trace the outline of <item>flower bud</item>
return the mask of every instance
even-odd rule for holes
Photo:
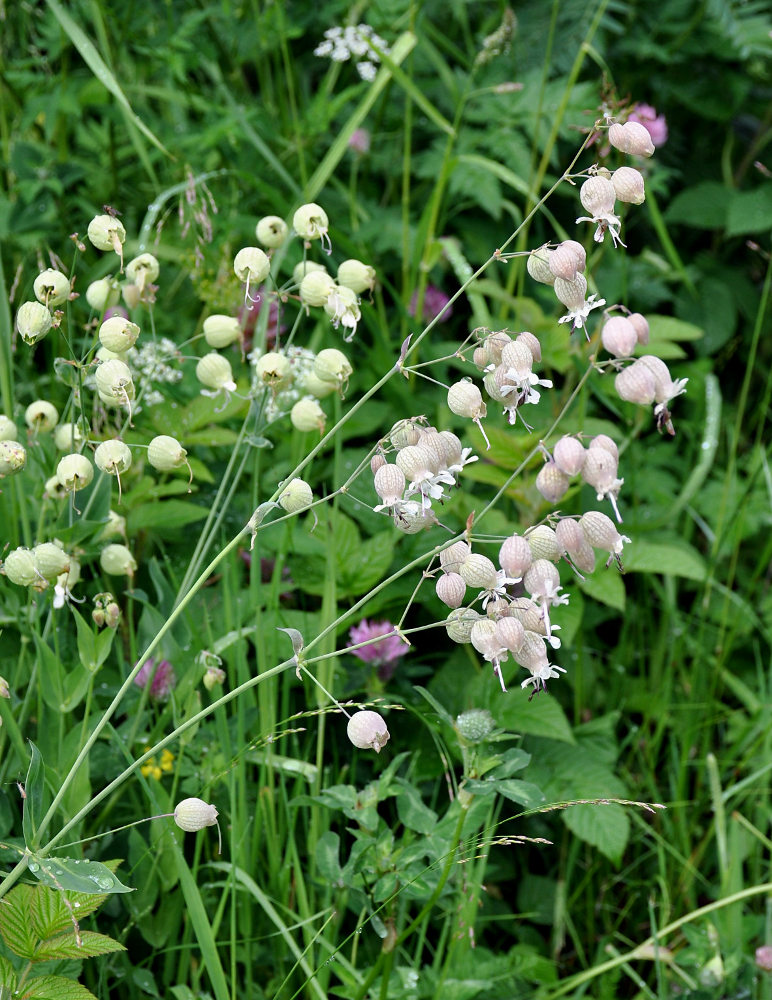
[[[420,431],[412,419],[398,421],[394,424],[389,433],[388,437],[392,446],[397,449],[401,449],[409,445],[417,445],[420,439]]]
[[[98,537],[104,539],[111,537],[117,534],[126,537],[126,518],[112,510],[108,510],[107,520]]]
[[[58,545],[49,542],[40,544],[31,549],[35,568],[37,574],[50,582],[55,581],[57,577],[70,570],[70,557]]]
[[[305,260],[298,263],[293,269],[293,283],[299,286],[305,276],[313,272],[320,272],[327,273],[327,268],[323,265],[311,260]]]
[[[94,456],[95,464],[100,470],[109,474],[118,476],[129,469],[132,463],[131,450],[120,440],[114,439],[101,442],[96,449]]]
[[[118,360],[126,363],[127,354],[123,352],[115,352],[108,350],[105,346],[101,346],[96,350],[95,359],[99,362],[114,360]]]
[[[467,744],[474,745],[484,742],[496,727],[496,723],[489,711],[480,709],[471,709],[461,714],[456,718],[454,727],[459,735]]]
[[[449,573],[439,576],[436,583],[436,591],[437,595],[442,602],[451,609],[455,609],[459,607],[463,604],[466,592],[466,584],[462,576],[457,573]]]
[[[568,476],[574,476],[580,473],[584,463],[586,452],[584,447],[578,439],[569,435],[565,435],[558,440],[553,449],[553,459],[558,468]]]
[[[540,362],[542,359],[541,345],[537,337],[532,333],[528,331],[521,331],[516,338],[517,342],[524,343],[531,352],[534,362]]]
[[[135,390],[131,372],[127,364],[120,360],[114,359],[101,362],[95,371],[95,382],[100,395],[121,402],[125,402],[134,398]]]
[[[324,271],[313,271],[305,276],[300,283],[299,294],[301,301],[307,306],[317,307],[326,306],[330,294],[338,287],[332,277]]]
[[[218,811],[214,805],[208,804],[199,798],[191,797],[183,800],[175,807],[173,815],[174,821],[179,828],[186,832],[195,832],[210,826],[217,825]]]
[[[226,672],[221,668],[217,666],[208,666],[203,677],[203,683],[206,689],[211,692],[217,686],[222,686],[226,678]]]
[[[112,575],[120,575],[133,576],[137,568],[137,564],[128,548],[121,544],[111,543],[100,552],[100,566],[105,573]]]
[[[378,713],[371,711],[357,711],[350,717],[347,726],[347,734],[349,739],[358,749],[374,749],[378,754],[389,740],[390,736],[384,719]]]
[[[644,178],[639,171],[631,167],[623,166],[614,171],[611,176],[611,181],[615,191],[616,197],[620,202],[638,205],[643,203],[645,199]]]
[[[570,310],[576,310],[581,309],[584,304],[587,290],[587,281],[581,273],[577,272],[574,278],[570,282],[556,276],[554,283],[554,289],[557,299]]]
[[[542,247],[538,249],[530,252],[527,260],[526,267],[529,275],[536,281],[550,285],[554,284],[555,276],[549,266],[549,259],[552,252],[546,247]]]
[[[497,580],[497,570],[492,560],[481,554],[471,553],[461,565],[458,571],[464,581],[469,587],[486,590],[495,587]]]
[[[28,427],[35,432],[45,432],[50,431],[57,425],[59,414],[55,406],[44,400],[37,400],[29,405],[25,411],[25,421]]]
[[[2,570],[12,583],[22,586],[30,586],[39,581],[39,575],[36,569],[33,552],[26,548],[20,547],[9,552],[2,564]]]
[[[212,348],[221,349],[227,347],[241,339],[242,332],[239,320],[223,314],[212,314],[205,319],[203,325],[203,331],[206,342]]]
[[[97,627],[101,628],[105,626],[112,629],[116,629],[120,623],[121,617],[121,609],[110,592],[102,592],[94,596],[94,603],[95,607],[92,611],[92,618]]]
[[[556,526],[555,531],[556,539],[557,543],[563,552],[572,553],[583,548],[588,543],[581,528],[577,520],[569,517],[561,519]]]
[[[530,548],[534,560],[548,560],[555,563],[560,559],[561,553],[555,537],[555,531],[545,524],[531,528],[525,536]]]
[[[616,392],[623,400],[641,405],[653,403],[656,395],[656,385],[653,373],[639,359],[616,375],[614,384]]]
[[[577,272],[584,272],[586,265],[586,251],[578,241],[568,240],[560,244],[555,250],[550,253],[548,260],[548,266],[553,275],[569,281],[575,277]]]
[[[621,553],[624,542],[630,542],[630,538],[620,535],[612,520],[603,513],[596,511],[588,511],[583,514],[579,520],[580,526],[589,544],[594,548],[605,550],[617,555]]]
[[[170,472],[187,464],[187,452],[181,445],[177,439],[168,435],[158,435],[151,440],[148,447],[148,461],[153,468],[161,472]]]
[[[293,426],[298,430],[303,432],[316,431],[323,433],[326,421],[326,415],[315,398],[305,397],[294,404],[290,412],[290,419]]]
[[[270,261],[264,251],[256,247],[245,247],[236,254],[233,265],[234,271],[238,279],[249,284],[260,285],[270,273]]]
[[[525,636],[525,631],[521,622],[515,617],[505,617],[499,619],[495,624],[495,633],[498,643],[509,651],[514,653],[519,651],[523,644]]]
[[[617,446],[613,439],[607,435],[603,434],[598,434],[590,442],[590,448],[603,448],[611,454],[618,465],[619,451]]]
[[[377,469],[374,476],[374,489],[382,501],[382,506],[391,507],[398,501],[402,499],[406,485],[406,478],[402,469],[396,465],[387,463]]]
[[[126,277],[129,282],[136,285],[139,289],[141,293],[148,284],[155,282],[159,275],[160,271],[160,267],[159,262],[155,256],[149,253],[142,253],[130,261],[126,266]]]
[[[449,546],[440,552],[439,557],[441,567],[445,573],[459,573],[461,566],[471,554],[471,548],[466,542],[460,541]]]
[[[264,247],[271,249],[277,248],[285,242],[289,232],[289,228],[283,219],[275,215],[272,215],[261,218],[256,225],[256,237],[259,243]]]
[[[307,203],[298,208],[293,217],[293,227],[298,236],[307,241],[322,239],[327,235],[329,222],[325,212],[317,203]]]
[[[632,313],[626,318],[631,322],[635,329],[638,343],[644,346],[649,344],[650,330],[648,322],[642,314],[638,313]]]
[[[334,384],[339,388],[344,388],[353,371],[351,364],[343,353],[336,349],[324,349],[317,354],[314,363],[314,373],[323,381]]]
[[[606,321],[601,332],[601,339],[604,347],[612,356],[620,358],[629,357],[632,353],[637,343],[637,335],[635,327],[625,316],[613,316]]]
[[[474,624],[481,619],[482,616],[472,608],[459,608],[452,611],[446,620],[445,627],[447,633],[450,639],[459,644],[465,644],[471,642],[471,631]]]
[[[374,288],[376,279],[376,273],[374,268],[355,259],[349,259],[342,262],[338,268],[337,275],[337,284],[348,288],[358,294]]]
[[[504,540],[499,552],[499,561],[507,576],[513,579],[520,580],[533,562],[533,555],[527,539],[522,536],[515,534]]]
[[[570,485],[569,477],[552,461],[544,464],[536,477],[535,486],[539,493],[550,503],[557,503],[566,493]]]
[[[312,369],[303,371],[303,370],[295,376],[295,386],[299,391],[310,395],[319,400],[326,397],[337,390],[335,383],[323,380],[318,377]]]
[[[73,453],[65,456],[58,462],[56,473],[58,480],[65,489],[75,491],[81,490],[88,486],[93,479],[94,472],[92,464],[84,454]]]
[[[101,343],[106,349],[116,354],[124,353],[134,346],[141,330],[138,325],[120,316],[113,316],[103,322],[99,329],[98,335]]]
[[[61,272],[54,269],[46,269],[37,276],[33,284],[33,290],[38,302],[50,308],[63,304],[69,298],[71,290],[69,279]]]
[[[370,465],[371,473],[375,476],[379,469],[388,464],[385,455],[379,452],[378,452],[372,456],[370,460]]]
[[[580,201],[585,210],[593,217],[607,215],[613,212],[616,195],[615,189],[611,181],[601,176],[595,176],[587,179],[580,188]]]
[[[284,486],[281,493],[278,498],[278,503],[287,513],[294,514],[308,507],[313,501],[313,494],[311,488],[308,483],[296,477]]]
[[[450,410],[455,414],[476,420],[486,415],[487,410],[485,404],[482,400],[482,395],[478,387],[468,380],[462,380],[452,385],[448,392],[447,402]]]
[[[49,309],[40,301],[29,301],[23,303],[19,308],[16,315],[16,327],[25,344],[32,345],[44,337],[51,329],[53,321]],[[67,287],[69,295],[69,283]]]
[[[196,368],[196,375],[199,382],[208,388],[215,390],[223,389],[229,391],[234,391],[236,387],[230,363],[226,358],[215,352],[210,352],[202,357],[198,362]]]
[[[648,130],[638,122],[629,121],[622,124],[616,123],[610,126],[608,132],[609,143],[615,148],[630,155],[649,157],[654,153],[655,148]]]
[[[121,260],[121,270],[123,266],[123,247],[126,237],[125,228],[118,218],[107,214],[94,217],[89,224],[87,231],[88,238],[94,247],[102,251],[114,250]]]
[[[0,479],[14,474],[22,470],[26,464],[27,456],[26,450],[19,442],[11,440],[0,441]]]
[[[15,440],[17,436],[18,430],[15,422],[3,414],[0,414],[0,441]]]

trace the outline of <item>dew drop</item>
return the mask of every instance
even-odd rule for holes
[[[114,879],[110,877],[106,876],[90,876],[91,880],[98,886],[103,889],[108,889],[112,887],[114,883]]]
[[[40,867],[40,865],[36,862],[30,862],[28,867],[33,873],[39,871]]]

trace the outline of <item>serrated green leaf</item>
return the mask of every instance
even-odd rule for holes
[[[326,831],[317,841],[315,856],[317,868],[321,876],[331,884],[337,884],[343,876],[339,858],[340,838],[337,834],[331,831]]]
[[[509,800],[518,803],[528,809],[534,808],[545,802],[545,795],[537,785],[520,779],[506,779],[495,782],[496,791]]]
[[[55,890],[41,884],[27,887],[32,890],[29,902],[29,920],[33,931],[42,942],[58,934],[64,933],[72,928],[72,916],[74,912],[79,920],[91,914],[108,898],[107,894],[97,895]]]
[[[68,890],[88,894],[109,894],[131,892],[131,888],[122,884],[107,866],[99,862],[68,858],[42,858],[34,857],[29,862],[29,870],[44,885],[61,890]]]
[[[704,580],[706,575],[705,561],[698,551],[682,540],[675,540],[666,543],[649,541],[645,539],[636,539],[635,544],[626,549],[623,557],[626,572],[646,572],[683,577],[695,580]]]
[[[35,745],[30,741],[31,758],[25,781],[23,807],[23,833],[26,845],[30,847],[36,846],[37,828],[43,813],[43,803],[45,788],[45,770],[41,754]]]
[[[498,725],[515,732],[548,737],[566,743],[574,743],[574,738],[569,723],[560,705],[555,699],[548,696],[540,696],[529,701],[529,695],[518,687],[509,691],[496,706],[495,717]]]
[[[16,990],[17,980],[17,975],[10,961],[0,955],[0,987],[2,987],[7,991],[6,996],[12,996]]]
[[[18,1000],[97,1000],[93,993],[81,984],[73,980],[60,976],[45,976],[31,979],[26,982],[24,990]]]
[[[630,828],[630,820],[624,808],[615,803],[605,804],[582,804],[569,807],[563,811],[562,816],[566,825],[576,836],[595,847],[613,862],[619,863],[629,838]]]
[[[94,957],[125,949],[125,946],[105,935],[90,931],[80,931],[81,942],[80,946],[75,938],[74,927],[70,926],[69,931],[53,936],[39,945],[36,951],[36,960],[43,961],[47,960],[73,958],[73,959]],[[79,914],[75,911],[76,919]]]
[[[30,960],[34,958],[35,947],[39,940],[32,927],[29,918],[34,890],[32,885],[21,884],[16,886],[5,898],[0,906],[0,934],[8,948],[19,957]]]

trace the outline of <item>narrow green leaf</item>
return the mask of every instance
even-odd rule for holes
[[[105,63],[93,43],[57,0],[46,0],[50,9],[73,44],[96,78],[116,99],[128,116],[129,120],[163,153],[173,159],[172,155],[134,112],[114,75]]]
[[[45,703],[56,712],[61,712],[64,699],[64,670],[59,658],[37,633],[32,632],[38,658],[38,667],[40,674],[39,689]]]
[[[451,715],[433,695],[425,688],[418,686],[413,687],[432,707],[438,715],[440,719],[448,725],[452,727],[454,721]]]
[[[99,862],[68,858],[41,858],[34,856],[29,863],[29,870],[44,885],[61,890],[69,890],[89,894],[107,894],[131,892],[132,888],[123,884],[106,865]]]
[[[28,848],[35,848],[36,842],[38,825],[43,814],[43,804],[45,788],[45,770],[41,754],[35,745],[30,741],[29,745],[31,753],[31,757],[25,781],[23,807],[23,832],[25,843]]]
[[[218,952],[211,924],[198,886],[178,843],[174,839],[173,847],[179,880],[185,901],[187,918],[192,925],[214,996],[216,1000],[231,1000],[231,995]]]
[[[339,858],[340,838],[336,833],[328,830],[323,833],[317,842],[315,856],[317,868],[320,875],[331,884],[337,884],[342,879],[342,871]]]

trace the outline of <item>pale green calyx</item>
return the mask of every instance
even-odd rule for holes
[[[242,332],[238,319],[222,314],[212,314],[204,320],[203,331],[206,342],[211,348],[222,349],[240,340]]]
[[[268,352],[260,357],[255,363],[255,371],[258,379],[265,385],[278,390],[286,386],[292,381],[291,362],[286,356],[277,352]]]
[[[23,445],[17,441],[11,440],[0,441],[0,479],[14,474],[23,469],[26,464],[26,450]]]
[[[357,294],[374,288],[376,277],[376,273],[374,268],[356,259],[347,259],[340,264],[337,274],[337,283],[350,289]]]
[[[8,579],[15,584],[22,586],[29,586],[38,582],[40,578],[35,566],[33,552],[27,548],[19,547],[8,553],[2,565],[2,569]]]
[[[15,440],[17,436],[17,427],[14,421],[5,415],[0,413],[0,441]]]
[[[50,308],[63,304],[69,297],[71,289],[69,279],[61,272],[54,269],[46,269],[39,274],[33,284],[33,290],[38,302]]]
[[[295,513],[308,507],[313,501],[313,493],[308,483],[301,479],[295,478],[284,486],[281,493],[278,498],[278,504],[288,513]]]
[[[59,425],[54,429],[53,436],[54,443],[57,450],[65,452],[72,451],[76,447],[82,443],[83,437],[79,424],[74,423],[64,423]]]
[[[53,321],[49,309],[41,301],[29,301],[22,304],[19,308],[16,315],[16,327],[25,344],[32,345],[44,337],[51,329]]]
[[[160,435],[153,438],[148,447],[148,461],[157,471],[169,472],[187,464],[187,452],[174,437],[167,435]]]
[[[120,299],[120,287],[117,281],[106,276],[93,282],[87,287],[85,295],[88,305],[97,312],[104,313],[107,309],[117,305]]]
[[[112,439],[101,443],[96,449],[94,456],[95,463],[100,470],[109,474],[118,476],[129,469],[132,463],[132,457],[131,452],[127,445],[120,440]]]
[[[319,352],[314,361],[314,372],[319,379],[334,384],[338,387],[344,387],[353,372],[353,368],[345,355],[337,349],[329,348]]]
[[[245,247],[238,252],[234,259],[234,271],[239,280],[246,282],[248,286],[252,284],[259,284],[263,282],[270,272],[270,261],[264,251],[256,247]]]
[[[111,575],[120,575],[133,576],[137,568],[137,564],[129,549],[121,544],[113,543],[106,546],[100,554],[100,565],[103,571]]]
[[[336,287],[333,279],[325,270],[320,271],[311,271],[300,281],[299,294],[300,298],[304,305],[313,307],[324,306],[331,291]]]
[[[126,266],[126,276],[128,281],[136,285],[142,293],[147,285],[156,281],[160,272],[160,266],[156,257],[149,253],[142,253],[130,261]]]
[[[289,228],[284,220],[277,216],[274,215],[261,218],[256,225],[256,236],[259,243],[263,246],[270,249],[276,248],[282,245],[288,236]]]
[[[95,372],[95,381],[100,395],[123,402],[133,399],[135,392],[131,371],[126,363],[117,359],[112,359],[100,363]]]
[[[44,400],[36,400],[27,407],[25,411],[25,421],[28,427],[35,432],[52,430],[57,424],[59,415],[56,407],[52,404]]]
[[[219,390],[234,391],[236,387],[230,363],[227,359],[215,352],[210,352],[202,357],[198,362],[196,368],[196,376],[203,385],[212,390]]]
[[[297,430],[305,432],[316,430],[321,434],[323,432],[326,420],[326,415],[315,398],[305,397],[294,404],[290,413],[290,421]]]
[[[105,214],[94,217],[89,224],[87,231],[88,238],[94,247],[102,251],[114,250],[121,260],[121,270],[123,270],[123,244],[126,238],[126,232],[124,226],[117,217]]]
[[[32,549],[34,564],[37,574],[50,582],[55,581],[61,574],[69,571],[70,565],[70,557],[56,544],[49,542],[39,544]]]
[[[305,276],[313,272],[322,272],[327,273],[327,268],[323,265],[311,260],[305,260],[299,262],[293,269],[293,283],[299,286]]]
[[[84,489],[93,479],[94,472],[92,464],[84,454],[74,453],[65,456],[58,462],[56,473],[58,480],[65,489],[73,492]]]
[[[106,320],[99,328],[98,336],[103,347],[116,354],[124,353],[134,346],[141,330],[138,325],[121,316],[113,316]]]
[[[307,203],[298,208],[293,217],[293,227],[296,233],[305,241],[321,240],[325,252],[331,252],[328,230],[329,224],[328,217],[322,208],[317,203]]]

